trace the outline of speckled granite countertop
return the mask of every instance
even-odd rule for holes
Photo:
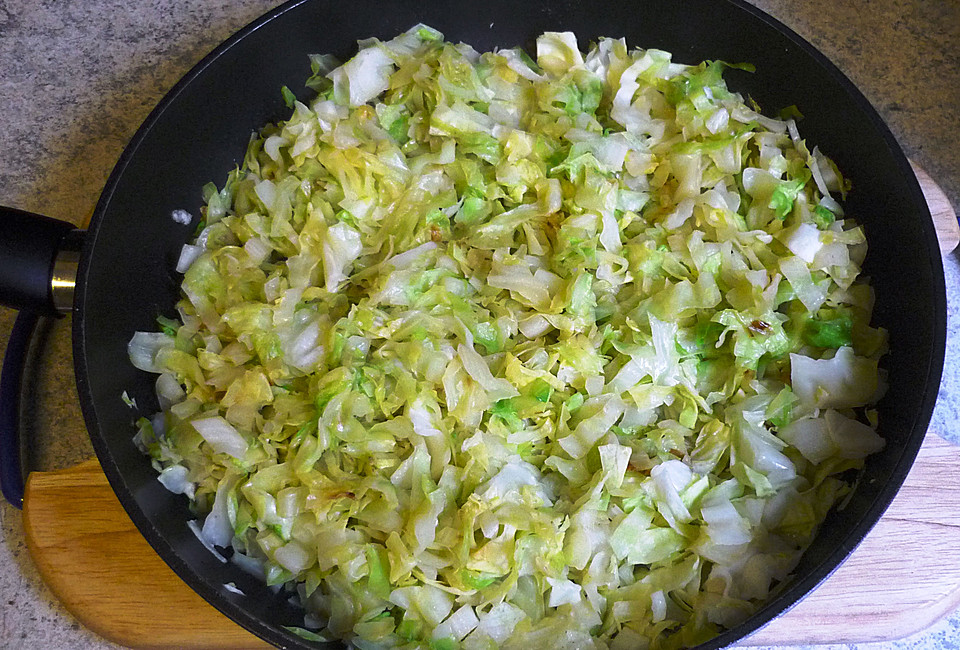
[[[223,39],[279,2],[272,0],[154,0],[142,3],[117,0],[0,0],[0,203],[78,223],[92,211],[105,180],[138,125],[177,79]],[[749,0],[781,20],[819,48],[850,77],[885,118],[909,156],[920,163],[941,184],[954,206],[960,206],[960,4],[957,0],[865,0],[859,3],[830,0]],[[0,507],[0,648],[109,648],[114,646],[78,625],[42,584],[25,547],[20,513],[4,503]],[[93,456],[78,406],[73,377],[69,319],[63,319],[42,332],[38,366],[29,379],[25,432],[35,440],[27,462],[32,469],[63,468]],[[956,440],[960,410],[960,360],[960,257],[955,253],[945,260],[951,316],[946,369],[933,429]],[[960,647],[960,612],[956,612],[925,632],[896,643],[843,646],[859,650]],[[0,343],[5,344],[15,313],[0,307]]]

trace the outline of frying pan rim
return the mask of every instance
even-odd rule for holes
[[[73,314],[73,346],[75,374],[82,412],[92,443],[110,484],[127,513],[150,544],[171,568],[207,601],[233,620],[270,643],[282,647],[301,644],[296,638],[263,619],[250,614],[202,576],[190,568],[138,506],[100,431],[99,421],[88,378],[85,307],[87,300],[87,278],[101,223],[124,172],[155,124],[186,88],[205,73],[210,65],[258,29],[284,14],[314,0],[290,0],[261,15],[221,43],[186,73],[161,100],[139,127],[119,158],[104,187],[91,220],[81,256]],[[923,373],[928,389],[914,418],[912,430],[903,447],[893,475],[888,478],[859,522],[812,571],[795,580],[741,624],[725,631],[699,648],[718,648],[745,638],[794,606],[837,569],[874,526],[899,490],[923,442],[917,430],[922,423],[925,431],[932,415],[943,366],[946,341],[946,294],[942,259],[937,254],[929,256],[934,308],[931,337],[932,355]],[[936,236],[927,206],[907,158],[889,128],[869,101],[838,67],[816,48],[779,20],[743,0],[724,1],[769,26],[801,50],[842,88],[868,118],[891,154],[910,189],[910,202],[918,211],[928,251],[938,252]]]

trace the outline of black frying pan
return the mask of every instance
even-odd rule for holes
[[[191,516],[184,499],[164,490],[147,460],[132,444],[131,412],[118,397],[126,389],[146,415],[156,410],[152,377],[135,370],[127,360],[126,344],[134,331],[154,329],[157,314],[172,315],[181,277],[173,271],[182,244],[190,237],[195,224],[179,225],[169,215],[178,208],[199,216],[201,186],[208,181],[220,183],[239,160],[252,130],[287,115],[279,90],[282,85],[299,90],[309,73],[307,54],[329,52],[348,59],[359,37],[390,37],[420,21],[440,29],[449,40],[469,42],[479,49],[530,43],[543,30],[573,30],[582,44],[600,35],[625,36],[631,45],[669,50],[676,61],[694,63],[706,58],[755,63],[757,73],[729,72],[730,86],[753,97],[769,113],[796,103],[805,116],[800,128],[808,142],[819,144],[856,183],[846,209],[865,225],[871,250],[865,266],[878,295],[874,323],[889,329],[891,353],[880,364],[889,372],[890,389],[880,405],[880,432],[889,442],[882,452],[869,458],[859,487],[843,513],[832,513],[795,572],[796,578],[750,619],[702,647],[715,648],[735,642],[790,607],[835,569],[881,516],[905,477],[921,444],[934,405],[943,360],[946,322],[943,271],[929,213],[908,163],[885,125],[859,92],[832,64],[782,24],[738,0],[647,0],[594,3],[561,0],[410,3],[369,0],[343,2],[297,0],[272,11],[231,38],[195,67],[152,112],[120,159],[105,188],[82,246],[73,307],[73,335],[77,382],[85,420],[100,462],[122,504],[152,546],[192,588],[230,617],[268,641],[282,647],[316,647],[283,630],[283,625],[302,625],[302,613],[242,571],[217,561],[186,528]],[[51,312],[50,271],[67,263],[73,238],[69,227],[6,209],[0,217],[0,299],[10,304]],[[248,596],[235,595],[222,586],[233,581]],[[5,484],[15,490],[16,478],[7,470]]]

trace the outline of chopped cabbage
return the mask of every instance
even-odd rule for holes
[[[312,56],[314,100],[302,104],[287,91],[291,119],[265,127],[221,189],[207,185],[203,227],[177,261],[184,278],[178,320],[160,319],[164,332],[134,334],[128,350],[136,368],[155,373],[162,414],[141,420],[136,443],[153,456],[163,486],[190,499],[199,519],[191,525],[202,541],[273,585],[290,584],[308,613],[298,635],[344,641],[356,648],[678,647],[702,642],[749,616],[788,575],[829,509],[852,490],[848,472],[883,447],[870,406],[884,390],[878,360],[886,348],[885,332],[869,326],[873,294],[859,276],[865,237],[829,191],[844,197],[849,184],[817,147],[810,151],[792,122],[763,117],[724,84],[722,61],[682,66],[663,50],[631,50],[623,40],[602,38],[584,54],[572,33],[546,33],[537,40],[536,61],[519,48],[480,53],[421,24],[390,41],[367,40],[343,66]]]

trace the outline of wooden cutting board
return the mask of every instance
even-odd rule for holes
[[[27,544],[44,581],[79,621],[108,640],[132,648],[181,648],[187,650],[262,648],[269,646],[215,610],[183,582],[153,551],[123,510],[96,459],[65,470],[29,474],[23,513]],[[900,638],[925,628],[960,605],[960,517],[960,450],[929,432],[915,464],[890,508],[852,556],[826,581],[789,612],[747,639],[742,645],[783,645],[881,641]],[[943,254],[952,251],[960,241],[960,230],[955,213],[941,190],[919,167],[914,167],[933,216]]]

